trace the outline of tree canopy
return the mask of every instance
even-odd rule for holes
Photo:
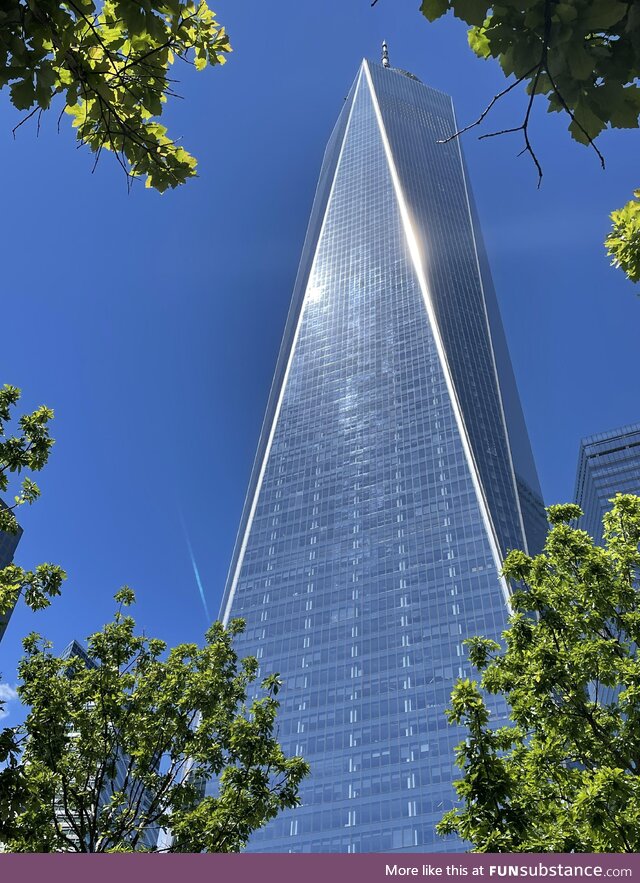
[[[17,387],[6,385],[0,389],[0,492],[7,502],[0,507],[0,531],[15,535],[20,529],[14,512],[21,506],[33,503],[40,495],[39,487],[27,474],[14,486],[24,472],[39,472],[46,464],[54,442],[49,433],[49,425],[54,412],[45,406],[23,415],[17,420],[17,427],[12,422],[12,410],[20,400],[21,392]],[[36,610],[47,607],[53,597],[58,596],[66,574],[59,566],[44,562],[31,571],[12,564],[0,570],[0,617],[11,611],[21,596],[31,609]],[[13,729],[4,729],[0,734],[0,819],[10,817],[20,804],[21,779],[16,762],[18,746]],[[7,493],[13,493],[13,501],[7,498]],[[0,710],[4,704],[0,699]]]
[[[23,640],[25,654],[19,665],[19,696],[29,710],[24,724],[0,730],[0,841],[6,851],[29,852],[71,851],[104,852],[158,849],[155,835],[170,826],[172,835],[165,843],[166,852],[238,852],[252,832],[285,808],[297,805],[298,785],[309,770],[302,757],[285,757],[275,735],[280,680],[274,675],[255,685],[259,670],[256,658],[237,659],[232,640],[245,626],[237,619],[226,628],[216,622],[206,633],[204,647],[186,643],[167,651],[164,641],[136,634],[134,620],[126,611],[136,598],[128,587],[116,594],[118,605],[113,621],[88,639],[88,650],[56,657],[49,643],[33,632]],[[20,417],[16,428],[11,419],[21,394],[17,387],[0,388],[0,491],[8,504],[0,508],[0,531],[17,533],[16,508],[36,501],[40,490],[28,473],[45,467],[53,444],[48,428],[54,412],[44,406]],[[66,573],[58,566],[44,563],[31,572],[13,564],[0,570],[0,614],[10,610],[21,595],[34,611],[47,606],[59,592]],[[210,796],[203,793],[204,782],[217,782]],[[13,502],[6,497],[17,479]]]
[[[70,116],[79,141],[95,153],[96,163],[103,150],[111,151],[130,178],[146,177],[146,185],[161,191],[177,186],[195,174],[196,161],[167,131],[159,120],[168,97],[175,96],[175,81],[168,73],[177,59],[192,63],[196,70],[222,64],[230,48],[228,38],[204,0],[106,0],[94,3],[90,0],[69,0],[61,4],[43,0],[8,0],[0,5],[0,88],[8,86],[11,101],[18,110],[29,111],[22,121],[56,106],[56,98],[61,97],[62,112]]]
[[[17,431],[11,434],[12,410],[20,400],[21,392],[17,387],[6,385],[0,389],[0,493],[3,497],[12,490],[12,481],[25,472],[39,472],[46,464],[54,442],[49,433],[49,425],[53,417],[53,411],[43,405],[31,413],[22,415],[17,422]],[[0,570],[0,616],[11,610],[21,595],[28,606],[35,610],[49,606],[51,598],[58,595],[66,573],[58,566],[47,563],[39,565],[33,570],[26,570],[13,564]],[[20,529],[14,513],[20,506],[33,503],[40,495],[39,487],[27,474],[14,491],[13,499],[0,509],[0,530],[15,535]]]
[[[638,128],[640,112],[640,6],[631,0],[528,0],[521,2],[506,0],[497,5],[485,0],[422,0],[421,11],[428,20],[434,21],[449,11],[470,25],[468,37],[470,47],[479,58],[496,58],[506,77],[514,77],[513,81],[491,101],[474,125],[481,123],[498,99],[521,84],[525,85],[528,96],[521,125],[484,136],[522,131],[525,152],[529,153],[541,179],[542,169],[529,135],[530,114],[536,95],[544,96],[548,111],[565,113],[571,138],[592,148],[604,167],[604,159],[595,143],[597,137],[605,128]],[[634,199],[612,215],[613,229],[605,242],[613,264],[621,267],[631,281],[640,282],[640,198],[636,190]]]
[[[504,637],[506,649],[487,639],[476,638],[468,642],[470,660],[482,674],[480,685],[467,679],[459,682],[453,692],[449,720],[468,727],[468,739],[457,747],[457,763],[464,775],[455,785],[463,806],[446,814],[438,827],[441,833],[456,832],[479,852],[640,852],[640,663],[636,651],[640,640],[640,497],[618,495],[605,519],[605,547],[598,547],[586,533],[571,526],[582,511],[575,505],[554,506],[547,509],[551,526],[543,554],[532,558],[517,550],[508,554],[504,567],[505,576],[520,587],[512,596],[512,614]],[[511,725],[493,729],[485,699],[486,693],[504,697],[510,709]]]
[[[4,794],[0,785],[0,837],[9,851],[29,852],[72,851],[80,852],[157,851],[148,835],[170,826],[172,835],[164,850],[176,852],[234,852],[243,847],[251,833],[283,809],[297,805],[298,785],[309,770],[302,757],[286,757],[275,736],[279,681],[272,675],[257,689],[258,664],[256,658],[237,659],[232,640],[244,628],[241,620],[232,621],[226,629],[218,622],[207,631],[204,646],[186,643],[167,651],[163,641],[136,634],[134,620],[127,612],[135,597],[127,587],[115,595],[118,605],[113,621],[89,637],[86,655],[54,656],[48,643],[35,633],[24,639],[25,655],[20,664],[18,694],[30,710],[24,724],[11,730],[16,747],[11,756],[14,773]],[[216,782],[211,795],[203,796],[203,782]],[[258,696],[249,703],[249,689]]]

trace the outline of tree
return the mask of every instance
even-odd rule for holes
[[[21,393],[17,387],[6,385],[0,389],[0,493],[5,494],[9,491],[11,475],[19,476],[25,469],[34,472],[40,471],[46,464],[54,442],[49,433],[49,424],[53,417],[53,411],[45,406],[40,407],[30,414],[23,415],[18,421],[19,433],[14,435],[8,434],[12,408],[18,403]],[[45,608],[50,604],[50,599],[60,594],[60,587],[67,574],[58,566],[47,563],[38,566],[31,572],[13,564],[0,570],[0,616],[11,610],[21,595],[29,607],[34,610]],[[16,509],[25,504],[31,504],[41,495],[38,486],[29,476],[24,477],[11,505],[0,506],[0,531],[14,535],[20,530],[15,515]]]
[[[124,587],[115,597],[119,604],[113,620],[89,638],[87,659],[55,657],[48,643],[34,633],[25,639],[25,655],[19,667],[19,696],[31,708],[24,725],[13,729],[22,749],[15,784],[12,817],[0,816],[0,837],[11,851],[30,852],[66,851],[89,852],[131,851],[142,848],[145,830],[170,826],[173,836],[172,852],[235,852],[245,844],[251,832],[288,807],[296,806],[298,786],[309,769],[301,757],[286,757],[274,736],[279,680],[273,675],[262,682],[263,695],[248,704],[247,695],[258,675],[256,658],[238,659],[231,642],[244,628],[241,620],[233,620],[227,628],[216,622],[207,632],[204,647],[184,643],[165,653],[165,642],[136,634],[134,619],[123,610],[134,602],[133,591]],[[203,797],[200,783],[217,779],[217,794]]]
[[[17,109],[29,111],[22,122],[37,114],[39,124],[42,113],[50,108],[57,96],[62,96],[62,112],[70,116],[79,141],[95,152],[97,162],[103,149],[113,152],[129,179],[146,175],[146,185],[161,191],[178,185],[195,174],[196,159],[167,134],[167,129],[158,122],[168,97],[176,95],[169,71],[177,58],[192,63],[197,70],[222,64],[230,48],[228,38],[204,0],[103,0],[68,0],[61,4],[45,0],[6,0],[0,8],[0,88],[9,86],[11,101]]]
[[[532,558],[519,551],[510,552],[503,567],[506,578],[520,585],[512,597],[512,614],[504,637],[506,649],[485,638],[468,641],[470,661],[482,672],[480,685],[465,679],[454,687],[449,720],[468,727],[468,739],[457,747],[457,763],[464,775],[455,785],[463,806],[446,814],[438,826],[441,833],[456,832],[479,852],[638,852],[640,848],[640,662],[636,656],[640,637],[640,497],[617,495],[605,520],[605,547],[596,546],[586,533],[570,525],[582,513],[576,505],[551,506],[547,511],[551,525],[543,555]],[[510,709],[511,725],[494,730],[482,691],[505,699]]]
[[[631,0],[532,0],[520,3],[508,0],[496,6],[486,0],[422,0],[421,12],[431,22],[450,11],[471,26],[468,35],[469,45],[478,57],[497,59],[506,77],[516,77],[507,87],[495,96],[476,121],[462,131],[480,124],[498,100],[516,87],[525,84],[528,97],[522,124],[480,137],[490,137],[501,134],[522,132],[525,152],[531,156],[541,181],[542,169],[529,137],[529,121],[534,100],[539,94],[546,98],[548,111],[566,113],[571,137],[594,150],[604,168],[604,159],[594,141],[605,128],[639,128],[640,109],[640,6]],[[640,198],[636,190],[634,199],[612,215],[613,229],[605,243],[613,264],[622,268],[632,282],[640,282]]]
[[[11,478],[19,476],[25,471],[38,472],[46,465],[53,443],[49,433],[49,424],[53,417],[53,411],[45,406],[19,418],[17,434],[10,434],[11,412],[20,399],[20,389],[6,385],[0,389],[0,492],[4,495],[10,490]],[[34,570],[27,570],[12,564],[0,570],[0,617],[12,610],[21,595],[27,605],[34,610],[45,608],[50,604],[52,598],[60,594],[61,585],[67,574],[59,566],[46,563],[37,566]],[[15,812],[20,802],[21,779],[17,762],[18,745],[13,730],[5,729],[0,732],[0,818],[8,818]],[[14,513],[23,504],[32,504],[40,495],[39,486],[28,476],[24,476],[11,505],[0,505],[0,530],[14,535],[20,530]],[[0,710],[5,704],[0,700]]]
[[[640,190],[634,190],[634,199],[620,209],[612,212],[613,229],[606,238],[606,245],[614,266],[622,268],[632,282],[640,282]]]

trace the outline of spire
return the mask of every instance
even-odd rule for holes
[[[388,68],[390,67],[390,64],[388,52],[388,47],[385,39],[382,44],[382,63],[383,67]]]

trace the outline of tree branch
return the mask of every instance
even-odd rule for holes
[[[544,30],[541,39],[542,45],[539,61],[525,73],[504,89],[493,97],[478,119],[437,143],[447,143],[480,124],[498,101],[516,87],[535,73],[530,88],[530,94],[523,121],[519,126],[504,129],[479,136],[479,140],[519,132],[523,133],[525,146],[518,156],[526,153],[530,155],[538,173],[538,189],[542,183],[543,170],[529,138],[529,124],[537,87],[543,73],[549,78],[553,92],[572,121],[583,134],[599,158],[601,166],[605,169],[605,159],[591,137],[579,121],[565,100],[549,70],[548,59],[552,22],[551,18],[553,0],[545,0],[544,21]],[[372,6],[378,1],[373,0]]]

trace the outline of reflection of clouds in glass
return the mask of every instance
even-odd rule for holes
[[[7,683],[0,683],[0,703],[8,703],[18,698],[17,692]],[[0,719],[6,718],[9,714],[5,704],[5,707],[0,706]]]

